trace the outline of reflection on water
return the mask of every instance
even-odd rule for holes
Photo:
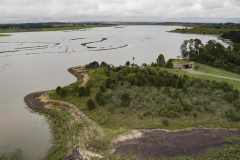
[[[97,28],[82,30],[66,31],[46,32],[12,33],[12,36],[0,38],[0,153],[14,151],[18,148],[22,149],[28,160],[43,158],[46,153],[47,149],[51,146],[49,129],[44,116],[32,113],[27,107],[23,101],[24,96],[32,92],[54,89],[58,86],[68,85],[76,80],[74,76],[67,72],[67,69],[76,65],[83,65],[95,60],[100,62],[103,61],[115,65],[125,64],[126,61],[131,61],[133,56],[136,64],[148,63],[154,62],[159,54],[164,54],[165,59],[174,58],[180,54],[180,45],[186,39],[192,39],[199,38],[205,43],[209,40],[213,39],[219,41],[215,36],[204,35],[182,34],[170,33],[166,31],[178,28],[171,26],[120,26],[118,27],[111,27]]]

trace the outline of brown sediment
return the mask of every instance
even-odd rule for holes
[[[120,154],[130,152],[135,155],[140,159],[153,158],[164,158],[162,157],[168,158],[180,156],[195,156],[200,155],[204,153],[208,150],[214,148],[221,147],[230,143],[224,138],[233,138],[240,135],[240,130],[216,129],[196,129],[190,130],[170,131],[158,129],[142,130],[141,129],[136,132],[138,135],[137,137],[127,134],[125,134],[129,137],[134,137],[131,139],[127,139],[123,141],[119,141],[115,142],[116,149],[113,154]]]

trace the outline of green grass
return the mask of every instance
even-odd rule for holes
[[[234,128],[239,127],[239,123],[230,122],[222,118],[224,111],[226,107],[220,108],[215,114],[207,113],[198,113],[197,120],[193,116],[193,112],[187,116],[180,116],[180,118],[169,118],[169,125],[167,126],[162,125],[162,117],[158,118],[153,118],[151,117],[140,119],[137,115],[143,111],[133,110],[125,107],[125,114],[122,114],[122,108],[112,107],[111,104],[104,106],[97,105],[96,109],[91,111],[87,110],[86,102],[90,99],[95,99],[95,96],[99,89],[95,87],[91,87],[91,95],[88,97],[79,97],[71,94],[64,98],[55,93],[51,94],[52,98],[69,102],[75,105],[93,120],[97,122],[101,126],[106,129],[110,132],[116,134],[120,134],[129,131],[133,129],[144,128],[162,128],[172,130],[187,128],[195,127],[218,128]],[[182,75],[186,74],[193,77],[211,80],[214,80],[219,82],[224,80],[231,84],[236,88],[240,88],[239,82],[205,75],[194,75],[182,70],[178,69],[166,69],[169,72],[177,74]],[[89,74],[91,78],[89,83],[94,83],[94,86],[100,86],[102,80],[107,78],[100,69],[97,71],[93,70],[89,70]],[[228,104],[224,102],[223,104],[228,107]],[[166,70],[163,68],[159,68],[159,70]],[[198,97],[204,99],[209,97]],[[183,60],[182,63],[186,63]],[[71,86],[73,87],[73,83]],[[120,88],[116,89],[119,90]]]
[[[85,25],[84,27],[82,26],[75,26],[59,27],[57,26],[53,28],[40,28],[30,29],[22,28],[6,29],[0,29],[0,33],[6,33],[21,32],[29,32],[44,31],[56,31],[71,30],[84,29],[96,27],[105,27],[114,26],[112,25]]]
[[[185,29],[178,29],[170,31],[170,32],[181,33],[199,34],[208,34],[212,35],[211,34],[215,35],[222,34],[226,32],[233,31],[240,31],[240,29],[226,29],[210,28],[199,28],[195,27],[197,28]]]
[[[207,68],[207,73],[210,74],[227,77],[238,79],[240,79],[240,75],[235,73],[231,72],[221,69],[217,68],[207,65],[196,62],[195,61],[194,67],[199,66],[199,68],[200,69],[196,70],[205,73],[206,73],[206,69],[205,71],[204,68]],[[213,80],[217,81],[218,82],[223,81],[228,82],[228,83],[233,85],[234,87],[235,88],[240,90],[240,82],[235,80],[233,80],[217,77],[207,75],[195,74],[191,74],[186,71],[184,71],[180,69],[174,69],[172,70],[167,70],[169,71],[178,74],[183,75],[181,74],[186,74],[193,77],[198,78]],[[181,60],[174,60],[173,63],[176,62],[181,63],[179,64],[184,64],[188,62],[189,62],[189,60],[185,60],[179,59]]]
[[[12,35],[0,34],[0,37],[10,36]]]

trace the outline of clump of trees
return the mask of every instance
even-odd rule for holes
[[[103,61],[104,62],[101,62],[100,66],[99,63],[96,61],[95,61],[90,63],[85,65],[85,68],[90,69],[104,68],[107,68],[108,67],[109,69],[110,65]]]
[[[220,37],[226,38],[224,39],[229,39],[233,42],[236,43],[240,43],[240,31],[231,31],[223,33],[224,34]]]
[[[91,93],[90,87],[88,86],[83,86],[79,88],[78,91],[78,96],[80,97],[85,96],[89,96]]]
[[[240,73],[240,49],[239,45],[234,45],[234,47],[229,47],[225,48],[222,44],[213,40],[208,41],[207,44],[203,45],[200,39],[191,39],[189,40],[185,40],[181,46],[181,50],[182,58],[187,59],[191,59],[189,60],[195,61],[213,66],[219,68],[227,70],[232,72],[239,73]]]
[[[56,93],[60,95],[61,95],[62,98],[65,98],[67,93],[66,94],[66,89],[61,87],[62,86],[58,86],[56,89]]]

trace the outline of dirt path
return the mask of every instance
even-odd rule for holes
[[[181,66],[183,65],[176,62],[175,64],[174,62],[174,68],[181,68],[183,70],[189,72],[187,73],[195,74],[199,74],[212,76],[221,78],[233,80],[238,81],[240,81],[240,79],[233,78],[229,77],[222,76],[211,74],[205,73],[198,71],[197,71],[193,69],[185,69]]]

